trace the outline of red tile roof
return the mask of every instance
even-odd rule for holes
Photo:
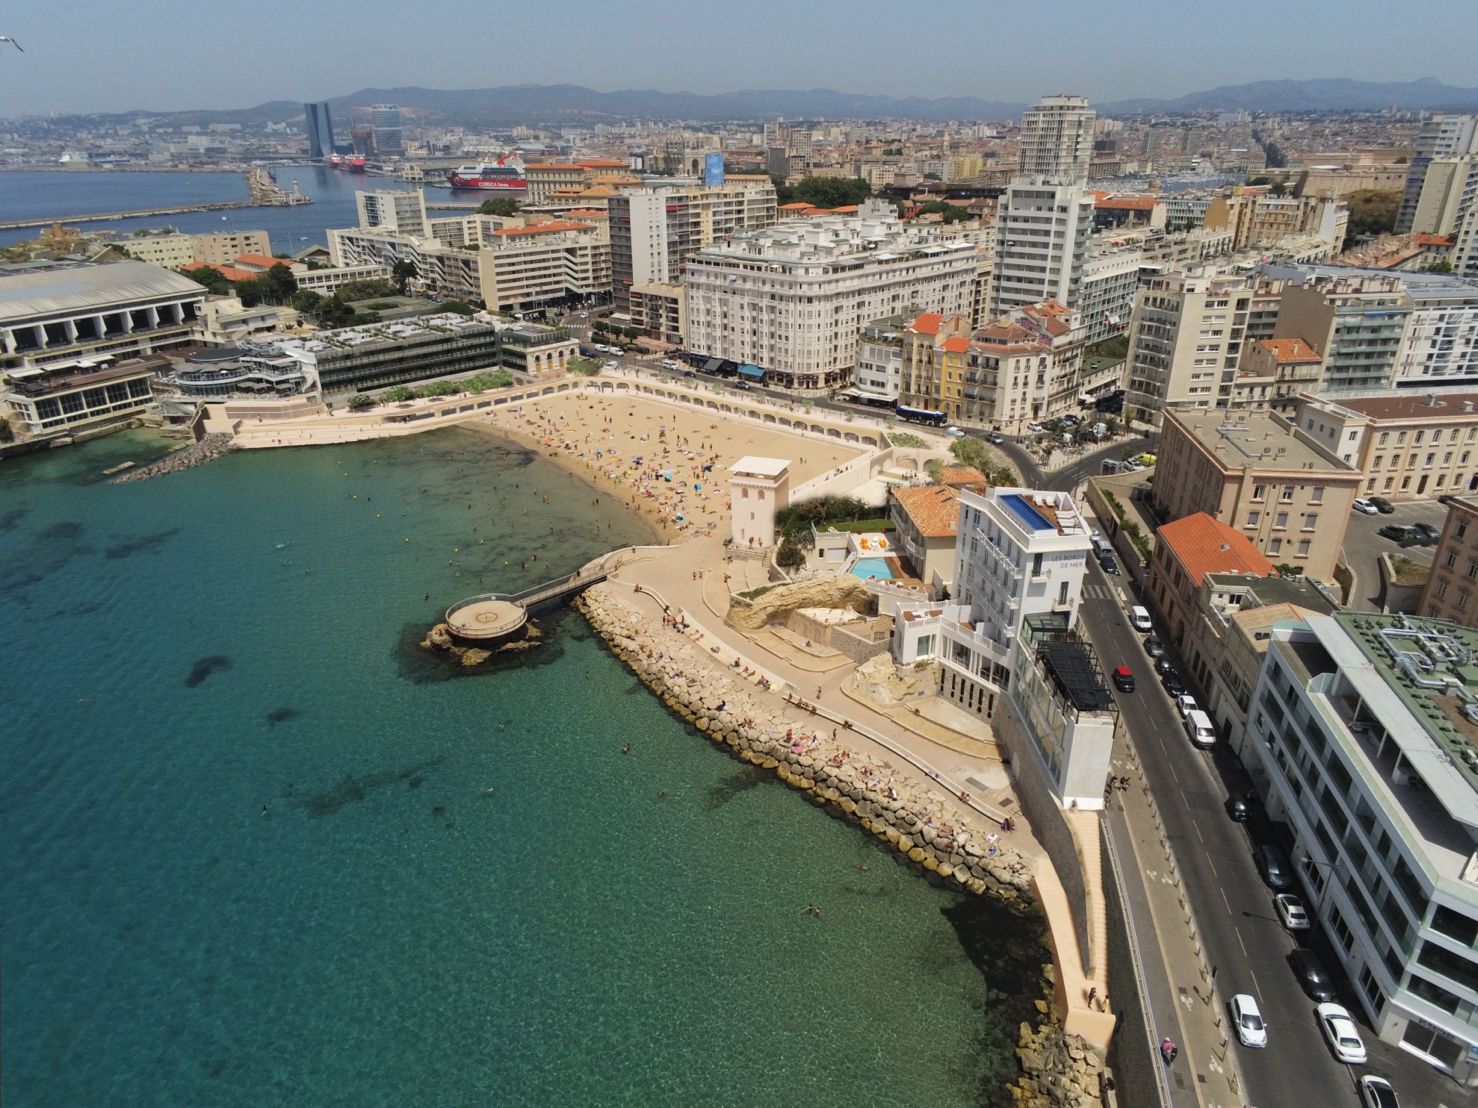
[[[1159,527],[1157,535],[1198,589],[1207,573],[1242,573],[1257,576],[1276,576],[1276,568],[1246,536],[1205,512],[1199,512]]]
[[[1414,243],[1419,246],[1436,246],[1449,247],[1454,245],[1454,237],[1423,233],[1419,233],[1414,236]]]
[[[910,328],[914,333],[934,335],[938,333],[943,320],[942,313],[922,313],[914,321]]]
[[[1122,196],[1106,195],[1095,198],[1095,207],[1104,209],[1148,211],[1153,210],[1158,198],[1152,195],[1136,196]]]
[[[964,336],[952,336],[944,340],[942,347],[946,352],[953,353],[964,353],[968,351],[970,344],[970,340]]]
[[[1304,363],[1319,362],[1323,357],[1301,338],[1291,338],[1289,339],[1272,339],[1260,340],[1258,345],[1272,353],[1277,363]]]
[[[593,229],[590,224],[568,221],[548,221],[520,227],[512,227],[499,229],[493,232],[496,235],[503,236],[550,233]]]
[[[959,488],[964,488],[984,492],[988,486],[988,480],[982,471],[972,466],[943,466],[939,472],[939,480],[941,484]]]
[[[959,512],[958,503],[959,493],[957,489],[946,485],[930,485],[894,489],[894,497],[904,513],[924,538],[951,538],[956,536]]]
[[[248,267],[259,266],[265,269],[270,269],[273,265],[281,264],[290,266],[290,260],[254,253],[244,253],[236,256],[235,261],[241,266]]]

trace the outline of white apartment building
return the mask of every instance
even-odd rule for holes
[[[1402,234],[1423,230],[1417,223],[1418,212],[1421,206],[1429,169],[1434,161],[1478,153],[1478,115],[1437,114],[1425,122],[1416,140],[1401,203],[1398,209],[1395,225],[1396,232]]]
[[[678,282],[684,261],[695,251],[723,241],[738,230],[759,230],[777,222],[777,198],[773,183],[767,176],[728,176],[722,185],[707,186],[692,180],[668,180],[638,188],[625,188],[608,200],[613,303],[621,310],[628,310],[631,286]]]
[[[1045,617],[1065,632],[1075,624],[1090,547],[1089,530],[1068,493],[1034,491],[1021,488],[993,488],[983,495],[962,489],[951,603],[900,607],[895,624],[894,655],[901,664],[937,657],[945,667],[943,694],[984,716],[993,713],[996,695],[1011,685],[1013,648],[1026,618]]]
[[[996,207],[996,242],[990,293],[990,316],[998,317],[1017,307],[1053,300],[1073,307],[1078,297],[1093,228],[1094,202],[1079,183],[1061,184],[1013,179]]]
[[[381,228],[423,238],[429,234],[423,191],[417,190],[361,191],[355,193],[360,228]]]
[[[898,313],[908,306],[925,304],[949,316],[969,312],[976,265],[974,243],[949,236],[937,225],[901,224],[892,205],[868,200],[855,216],[819,217],[785,222],[764,230],[736,232],[728,245],[703,248],[688,259],[683,284],[687,293],[688,349],[696,354],[760,366],[776,384],[799,389],[833,388],[847,383],[856,361],[858,336],[869,321]]]
[[[1084,97],[1072,95],[1045,96],[1022,114],[1019,140],[1018,173],[1027,178],[1068,182],[1086,181],[1093,148],[1095,114]]]
[[[1164,407],[1203,409],[1226,407],[1230,401],[1245,338],[1254,290],[1250,278],[1195,272],[1146,277],[1137,292],[1130,327],[1124,418],[1158,425]]]
[[[447,245],[430,238],[421,238],[382,228],[328,229],[330,258],[335,267],[374,265],[393,266],[397,260],[405,259],[415,263],[417,270],[416,286],[431,295],[473,303],[480,302],[483,296],[479,250]]]
[[[1125,333],[1130,324],[1141,273],[1145,263],[1142,250],[1135,245],[1106,246],[1091,249],[1084,265],[1075,308],[1083,331],[1081,342],[1090,346]]]
[[[851,393],[866,401],[892,403],[899,399],[903,376],[904,332],[909,323],[905,314],[871,322],[865,326],[858,339],[857,358]]]
[[[1354,986],[1360,1006],[1380,1038],[1416,1055],[1467,1085],[1478,1085],[1478,722],[1478,692],[1471,669],[1478,658],[1478,632],[1444,621],[1346,611],[1277,625],[1251,701],[1247,731],[1238,751],[1262,789],[1270,818],[1285,823],[1293,838],[1292,864],[1310,897],[1311,915],[1325,929]]]

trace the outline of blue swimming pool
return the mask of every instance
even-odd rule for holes
[[[878,557],[860,558],[852,567],[849,573],[864,579],[871,577],[884,580],[891,580],[894,576],[886,559]]]

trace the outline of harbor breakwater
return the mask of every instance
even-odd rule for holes
[[[205,434],[199,441],[149,464],[129,471],[112,479],[114,484],[119,484],[145,480],[162,475],[181,471],[205,464],[227,454],[235,448],[232,436],[220,433]]]
[[[953,826],[950,799],[936,790],[918,789],[885,760],[849,748],[834,729],[831,738],[801,706],[787,704],[784,715],[755,705],[754,684],[741,670],[724,670],[712,651],[648,615],[620,596],[622,586],[610,582],[587,589],[573,603],[609,648],[669,709],[738,759],[771,772],[820,807],[863,828],[923,870],[976,895],[989,894],[1029,912],[1031,876],[1024,859],[999,835]],[[1019,1108],[1085,1108],[1102,1103],[1106,1071],[1102,1052],[1080,1037],[1061,1030],[1046,1001],[1039,1001],[1040,1025],[1020,1024],[1017,1053],[1023,1074],[1008,1090]],[[1048,995],[1053,966],[1047,965]]]

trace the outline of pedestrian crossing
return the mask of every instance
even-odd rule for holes
[[[1117,603],[1118,597],[1114,589],[1109,585],[1089,581],[1084,583],[1082,590],[1083,599],[1104,600]]]

